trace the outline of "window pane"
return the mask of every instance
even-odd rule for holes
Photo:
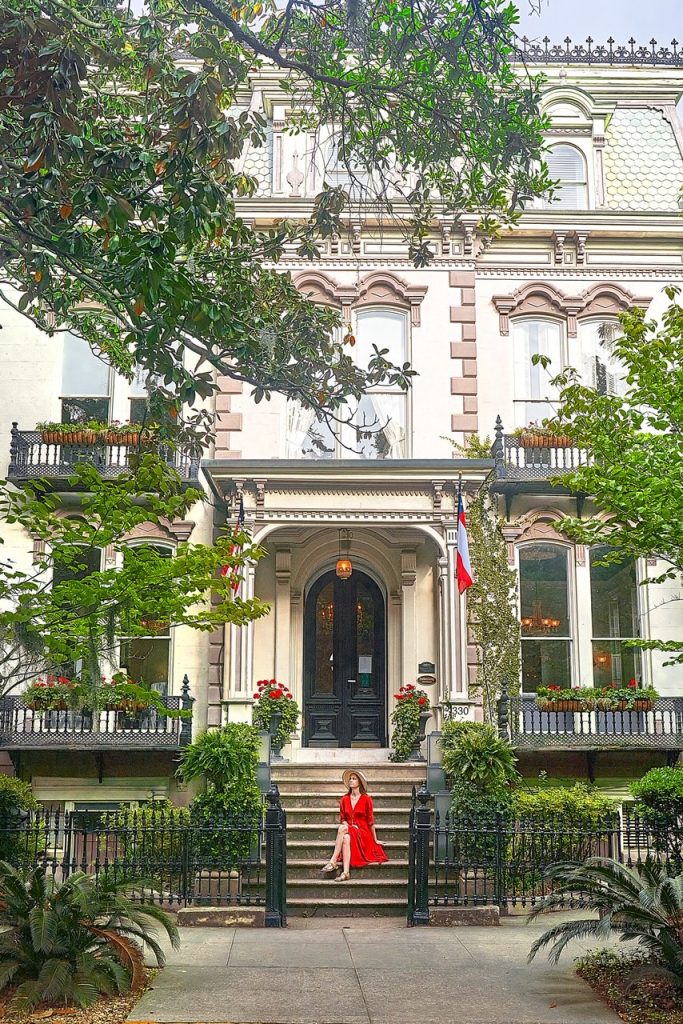
[[[330,582],[324,586],[318,595],[316,602],[315,615],[315,671],[313,688],[314,694],[333,694],[334,690],[333,640],[334,634],[334,583]]]
[[[593,637],[639,637],[636,567],[632,559],[620,563],[604,565],[598,564],[611,549],[605,545],[591,547],[589,555],[590,565]]]
[[[520,599],[523,636],[572,636],[569,614],[567,550],[551,543],[538,543],[523,546],[519,552],[520,576]]]
[[[573,209],[587,209],[586,163],[583,154],[573,146],[565,145],[556,145],[546,155],[549,177],[557,183],[556,190],[552,198],[547,200],[545,206]]]
[[[371,392],[361,398],[354,415],[352,425],[344,427],[342,434],[347,449],[342,451],[343,457],[374,459],[401,458],[405,456],[405,414],[406,396],[402,394],[382,394]]]
[[[581,355],[581,370],[583,381],[589,386],[593,387],[601,394],[624,394],[627,387],[625,380],[625,367],[613,356],[612,347],[615,339],[620,332],[620,325],[615,321],[582,321],[579,327],[579,336]]]
[[[642,679],[641,653],[638,649],[627,647],[621,640],[601,639],[592,641],[593,669],[593,686],[598,687],[613,685],[627,686],[629,681],[634,678],[640,683]]]
[[[110,368],[106,362],[95,355],[86,341],[67,332],[64,337],[62,395],[67,396],[109,396]]]
[[[313,410],[306,408],[294,401],[290,401],[287,405],[286,457],[293,459],[301,458],[316,459],[334,459],[336,452],[336,439],[334,431],[325,418],[319,418]]]
[[[539,320],[513,320],[511,333],[513,346],[514,395],[516,414],[531,415],[516,426],[524,426],[531,422],[552,414],[552,407],[547,403],[556,399],[558,390],[550,383],[550,378],[562,369],[563,363],[561,349],[561,327],[559,323]],[[551,361],[548,369],[532,364],[532,358],[535,354],[549,357]]]
[[[571,681],[570,640],[528,639],[523,638],[521,644],[522,666],[522,692],[535,692],[539,686],[557,685],[563,688],[570,688]]]
[[[93,573],[99,571],[101,566],[101,549],[84,547],[67,563],[56,560],[53,566],[53,586],[63,583],[81,580]]]
[[[62,422],[69,424],[82,424],[94,419],[105,424],[109,421],[109,398],[72,398],[62,400]]]
[[[406,338],[407,328],[405,314],[396,311],[384,310],[368,310],[357,314],[356,336],[357,344],[351,351],[354,360],[362,368],[366,369],[373,354],[373,345],[381,350],[388,349],[385,358],[396,365],[402,365],[406,360]]]
[[[136,638],[121,642],[120,661],[122,667],[126,669],[129,675],[135,682],[150,685],[161,693],[168,693],[170,640],[166,638],[157,639],[145,638]]]

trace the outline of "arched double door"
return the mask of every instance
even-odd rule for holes
[[[355,569],[348,580],[340,580],[333,571],[327,572],[314,582],[306,595],[304,617],[304,745],[325,747],[386,746],[386,626],[385,603],[381,590],[367,574]]]

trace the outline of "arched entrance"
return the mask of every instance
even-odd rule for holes
[[[334,571],[328,571],[315,581],[306,595],[304,614],[304,745],[314,747],[386,746],[386,622],[384,597],[378,585],[365,573],[355,569],[348,580],[338,579]]]

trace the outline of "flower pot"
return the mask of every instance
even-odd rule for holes
[[[419,732],[413,744],[413,748],[407,758],[407,762],[425,762],[426,760],[421,751],[421,746],[425,739],[426,725],[431,715],[431,711],[420,711]]]
[[[43,430],[41,433],[41,440],[47,444],[58,444],[61,442],[62,436],[61,432],[53,430]]]
[[[589,701],[573,700],[560,700],[552,701],[546,700],[537,702],[537,706],[540,711],[549,712],[578,712],[591,710],[593,706],[593,702]]]

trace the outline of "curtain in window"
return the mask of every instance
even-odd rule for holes
[[[315,419],[315,410],[302,406],[299,402],[291,401],[287,404],[286,458],[302,458],[304,445]]]

